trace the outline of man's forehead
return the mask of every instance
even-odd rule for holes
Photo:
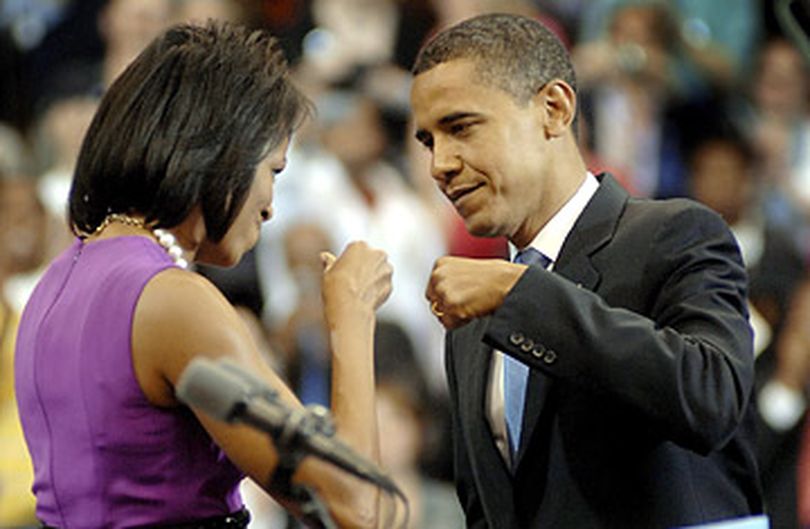
[[[415,76],[414,83],[427,84],[442,83],[451,83],[454,81],[467,79],[473,75],[477,66],[474,60],[467,58],[459,58],[440,63],[427,70],[426,70]]]
[[[481,83],[474,81],[472,65],[468,63],[461,63],[453,62],[443,63],[416,76],[411,89],[411,95],[414,106],[421,106],[434,109],[438,106],[452,105],[456,103],[475,98],[482,87]]]
[[[507,93],[483,83],[463,78],[448,80],[439,77],[419,79],[419,75],[413,84],[411,98],[412,110],[417,126],[434,125],[451,120],[472,116],[483,116],[491,113],[493,109],[504,104],[511,97]]]

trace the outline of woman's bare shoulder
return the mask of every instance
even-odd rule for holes
[[[176,268],[170,268],[155,275],[146,285],[136,307],[132,330],[133,363],[141,385],[151,400],[165,401],[173,399],[171,390],[190,361],[199,356],[214,358],[228,356],[250,362],[256,356],[255,346],[244,323],[234,308],[216,287],[207,279],[199,274]]]

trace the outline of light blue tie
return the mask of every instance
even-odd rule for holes
[[[510,449],[514,459],[519,447],[529,370],[528,366],[509,355],[504,354],[504,398],[506,422],[508,433]],[[513,262],[546,268],[551,264],[551,259],[534,248],[529,247],[517,253]]]

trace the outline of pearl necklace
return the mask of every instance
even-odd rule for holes
[[[97,235],[113,222],[117,222],[126,225],[148,230],[154,235],[158,243],[168,254],[177,266],[183,268],[188,268],[188,262],[183,256],[183,248],[178,244],[174,235],[167,231],[162,229],[148,229],[143,219],[135,218],[125,214],[113,213],[106,216],[100,225],[95,229],[91,235]]]

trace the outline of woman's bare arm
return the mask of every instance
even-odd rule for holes
[[[290,406],[300,407],[301,403],[263,359],[243,321],[217,289],[201,276],[176,269],[159,273],[147,284],[137,306],[133,326],[133,361],[137,378],[147,397],[154,405],[167,407],[179,405],[174,395],[175,384],[189,363],[196,357],[229,358],[266,381]],[[338,436],[364,457],[376,462],[378,451],[376,413],[374,409],[373,336],[376,308],[389,296],[391,269],[383,253],[362,243],[352,243],[338,259],[326,257],[323,289],[325,314],[333,353],[333,410]],[[375,489],[329,464],[313,458],[304,458],[294,479],[310,485],[319,492],[340,527],[374,527],[378,525],[379,499]],[[278,453],[266,435],[243,425],[227,424],[197,413],[201,423],[234,463],[265,489],[278,463]]]

